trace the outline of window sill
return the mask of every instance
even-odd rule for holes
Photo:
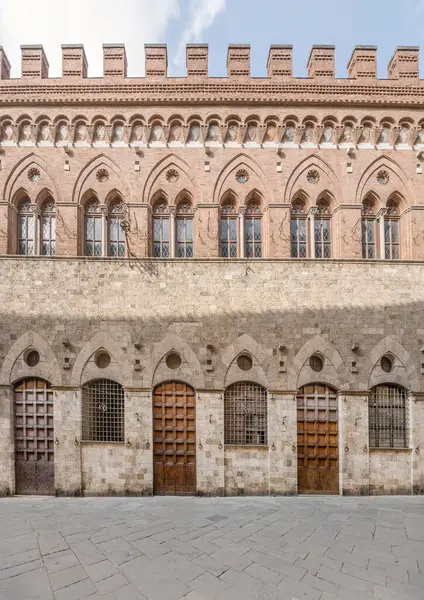
[[[261,444],[224,444],[224,449],[235,449],[239,448],[244,449],[260,449],[269,450],[269,445]]]
[[[387,452],[410,452],[413,450],[410,448],[386,448],[372,447],[374,448],[369,448],[369,451],[372,452],[376,452],[380,451]]]
[[[95,441],[81,440],[80,443],[82,445],[118,445],[120,446],[125,445],[125,441],[120,442],[114,441]]]

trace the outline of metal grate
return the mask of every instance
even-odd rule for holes
[[[82,441],[91,442],[124,442],[124,392],[121,385],[113,381],[103,379],[93,381],[85,385],[82,389]]]
[[[267,392],[263,387],[257,384],[249,382],[239,382],[230,386],[225,390],[224,401],[224,436],[225,444],[234,445],[267,445],[267,431],[268,427],[267,418]]]
[[[369,443],[371,448],[408,448],[408,410],[407,393],[404,389],[392,384],[378,386],[373,389],[369,398]]]

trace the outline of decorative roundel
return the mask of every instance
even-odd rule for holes
[[[386,355],[381,358],[380,365],[383,371],[387,373],[391,372],[393,367],[393,363],[391,357],[387,355]]]
[[[307,181],[311,184],[315,184],[319,182],[320,178],[319,172],[316,170],[310,170],[307,174],[306,179],[307,177]]]
[[[244,169],[239,169],[236,173],[235,177],[236,177],[237,182],[241,184],[246,184],[249,179],[249,173]]]
[[[41,176],[41,175],[40,171],[36,168],[32,168],[28,170],[27,176],[28,178],[31,182],[36,183],[40,180]]]
[[[309,365],[312,370],[316,372],[321,372],[323,368],[323,362],[322,358],[318,355],[312,355],[309,361]]]
[[[177,170],[175,169],[169,169],[166,174],[166,178],[169,183],[175,183],[177,182],[179,178],[179,174]]]
[[[252,369],[253,363],[251,356],[247,354],[242,354],[238,356],[237,360],[237,364],[240,369],[244,371],[248,371]]]
[[[102,168],[97,171],[96,176],[97,180],[101,183],[107,182],[109,178],[109,173],[106,169]]]
[[[386,170],[381,170],[383,171],[379,171],[377,175],[377,180],[380,184],[384,185],[388,183],[390,179],[390,175],[389,174]]]
[[[40,357],[39,353],[35,350],[30,350],[25,356],[25,361],[29,367],[34,367],[39,363],[40,359]]]
[[[176,369],[180,367],[182,363],[182,361],[181,357],[178,353],[174,352],[172,352],[166,356],[166,364],[169,369]]]
[[[107,368],[109,366],[111,359],[109,354],[105,351],[99,351],[95,356],[94,360],[97,367],[101,369]]]

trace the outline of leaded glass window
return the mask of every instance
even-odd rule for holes
[[[307,222],[304,202],[300,200],[297,200],[293,202],[291,209],[291,256],[295,258],[307,258]]]
[[[26,198],[20,203],[18,218],[18,254],[23,255],[34,255],[35,251],[35,215],[33,211],[33,206],[28,198]]]
[[[85,256],[98,257],[102,256],[103,236],[103,222],[100,204],[97,199],[92,199],[86,204],[85,219]]]
[[[386,214],[384,218],[384,241],[385,259],[391,260],[400,258],[400,247],[399,230],[398,205],[393,201],[388,201]]]
[[[108,218],[109,251],[109,256],[114,257],[125,257],[126,251],[126,243],[124,223],[125,219],[125,208],[123,202],[120,200],[115,200],[110,207]]]
[[[153,257],[168,258],[170,255],[170,223],[168,206],[165,200],[160,199],[156,204],[153,211],[153,220],[152,224],[153,232]]]
[[[48,256],[52,256],[56,254],[56,206],[53,198],[48,198],[43,205],[41,215],[41,249],[42,255]]]
[[[189,201],[185,200],[179,203],[177,209],[176,230],[177,252],[177,258],[193,258],[193,220],[192,207]]]
[[[372,200],[368,199],[363,202],[362,209],[362,257],[368,259],[376,259],[376,225],[374,203]]]
[[[228,201],[223,204],[221,210],[221,220],[220,224],[221,244],[220,252],[222,257],[229,258],[236,258],[238,254],[238,219],[235,208],[234,203]]]
[[[330,223],[330,218],[324,218],[316,217],[314,224],[315,246],[315,258],[331,258],[331,246]]]
[[[225,444],[234,445],[267,445],[268,416],[267,411],[267,391],[261,386],[251,382],[242,381],[234,384],[226,388],[224,396],[224,440]]]
[[[396,385],[390,384],[383,384],[375,387],[371,392],[369,398],[369,444],[371,448],[408,448],[408,406],[406,390]]]
[[[259,201],[252,201],[247,206],[245,218],[245,256],[248,258],[260,258],[262,255],[262,218]]]

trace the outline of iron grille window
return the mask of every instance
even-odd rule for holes
[[[29,198],[22,201],[19,211],[18,220],[18,253],[21,255],[34,255],[35,251],[35,217]]]
[[[307,233],[306,222],[307,224],[306,218],[292,217],[291,222],[291,256],[297,258],[305,258],[307,255]]]
[[[237,218],[236,216],[221,216],[221,256],[227,258],[236,258],[238,253]]]
[[[362,218],[362,257],[366,259],[376,259],[376,250],[375,227],[375,218]]]
[[[369,444],[371,448],[408,448],[408,408],[406,392],[404,389],[392,384],[376,386],[371,392],[369,399]]]
[[[82,388],[82,441],[91,442],[124,442],[124,392],[122,386],[116,382],[103,379],[90,382]]]
[[[331,258],[331,247],[330,224],[330,220],[327,218],[317,218],[316,216],[314,224],[315,248],[315,258]]]
[[[193,258],[193,219],[190,217],[178,217],[176,222],[177,226],[177,254],[178,258]]]
[[[225,390],[224,399],[224,438],[225,444],[234,445],[267,445],[267,430],[268,426],[267,411],[267,394],[265,389],[261,386],[257,384],[249,382],[239,382],[230,386]]]
[[[56,254],[56,207],[53,199],[50,199],[44,204],[41,215],[41,250],[43,255],[52,256]]]
[[[399,220],[386,217],[384,221],[385,254],[385,259],[391,260],[400,258],[399,226]]]

